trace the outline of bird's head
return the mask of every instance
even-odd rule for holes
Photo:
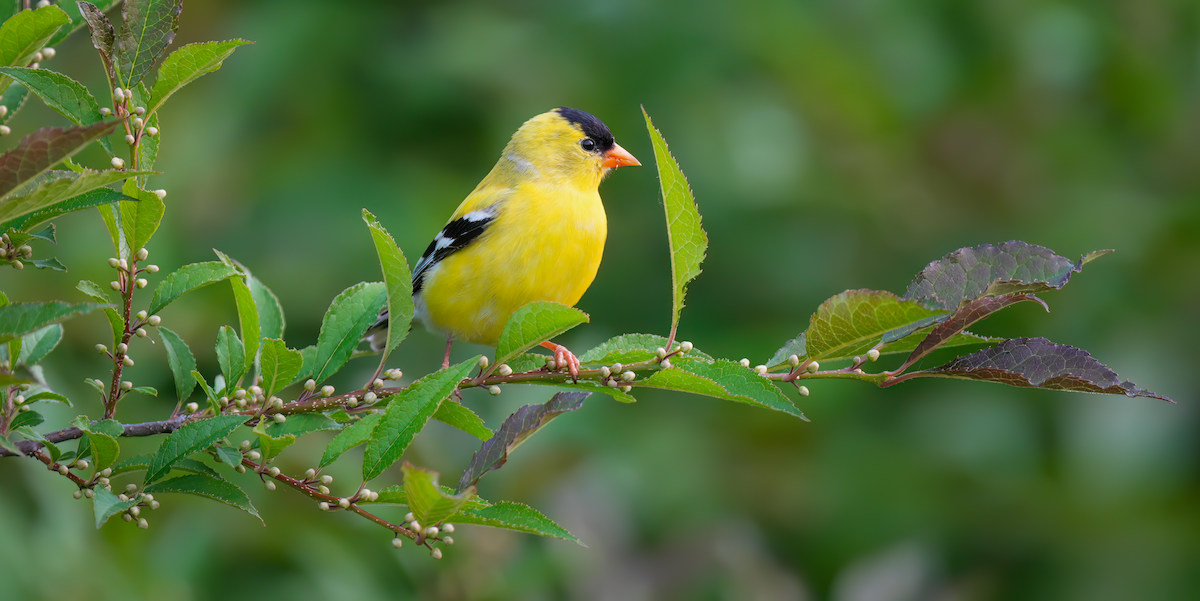
[[[567,179],[581,186],[595,186],[616,167],[641,165],[635,157],[616,143],[610,130],[597,117],[577,109],[561,107],[529,119],[515,134],[505,151],[505,158],[512,162],[516,169],[528,175],[536,175]]]

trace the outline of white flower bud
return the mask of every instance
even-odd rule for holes
[[[367,392],[363,398],[364,402],[368,403],[374,403],[378,398],[376,394],[372,392]]]
[[[878,360],[880,356],[880,351],[877,349],[870,349],[867,353],[868,359],[873,362]]]
[[[108,107],[102,107],[98,110],[102,116],[106,116],[110,115],[111,111],[112,110]]]
[[[393,547],[398,549],[401,548],[403,543],[401,537],[397,536],[393,539],[392,543]]]
[[[251,451],[246,454],[248,458],[253,461],[259,461],[261,458],[261,453],[258,451]]]
[[[683,341],[680,345],[680,351],[683,353],[688,353],[694,349],[694,345],[689,341]]]
[[[632,382],[636,377],[635,372],[631,371],[626,371],[621,374],[622,380],[626,382]]]
[[[611,370],[606,366],[602,366],[599,370],[603,378],[607,378],[612,375],[611,374]]]
[[[495,396],[499,395],[502,391],[499,385],[492,385],[488,387],[488,391],[490,395]]]
[[[128,347],[126,343],[119,343],[115,346],[117,354],[124,354],[128,352]]]
[[[17,395],[14,399],[14,403],[17,405],[21,405],[25,402],[26,398],[22,395]]]
[[[158,189],[153,191],[160,199],[165,199],[166,194],[167,196],[167,191],[164,189]]]
[[[145,518],[141,518],[138,522],[138,527],[141,529],[148,529],[148,522]]]
[[[34,63],[38,63],[44,60],[44,55],[40,51],[34,53],[33,58]],[[40,1],[39,4],[43,4]],[[45,3],[48,4],[48,1]]]
[[[91,499],[94,497],[94,493],[92,489],[84,489],[83,493],[86,498]]]
[[[321,482],[326,485],[331,484],[333,481],[333,477],[330,475],[323,475],[321,478]]]
[[[793,367],[799,366],[800,360],[798,355],[793,354],[788,357],[788,363]]]
[[[623,365],[620,363],[614,363],[611,367],[611,371],[614,373],[619,373],[623,371]]]
[[[278,476],[281,472],[279,468],[273,466],[273,467],[268,468],[267,473],[272,477]]]
[[[125,136],[125,140],[128,145],[132,145],[136,143],[136,139],[132,134],[128,134]]]
[[[142,289],[140,288],[144,288],[148,285],[148,281],[144,278],[137,278],[135,283],[136,283],[137,288]]]
[[[374,502],[378,500],[379,496],[379,493],[375,491],[371,491],[370,500],[370,501]]]
[[[333,395],[335,391],[334,387],[330,385],[326,385],[321,388],[321,392],[322,396],[327,397]]]
[[[810,373],[816,373],[819,369],[819,364],[816,360],[812,362],[807,365],[807,371]]]
[[[152,494],[147,493],[143,493],[142,497],[144,502],[150,502],[154,501],[154,498]]]
[[[123,363],[126,367],[130,367],[134,366],[134,362],[130,356],[129,355],[125,355],[123,359]]]
[[[110,477],[112,474],[112,469],[110,468],[105,468],[105,469],[101,471],[101,475],[106,478]],[[107,482],[104,483],[107,484]]]
[[[148,324],[155,327],[160,325],[162,320],[160,316],[156,315],[148,317],[147,322]]]
[[[313,480],[316,475],[316,470],[313,468],[309,468],[304,472],[305,480]]]
[[[669,359],[664,359],[660,362],[660,366],[664,369],[669,369],[673,366],[672,365]]]
[[[447,523],[446,523],[442,525],[442,530],[447,533],[453,533],[455,530],[453,524]]]
[[[441,559],[443,554],[442,555],[442,551],[440,548],[436,548],[432,550],[431,555],[434,559]]]
[[[754,371],[759,374],[761,375],[766,373],[768,368],[764,365],[757,365],[759,366],[755,366]]]
[[[280,413],[273,414],[273,419],[275,423],[281,424],[285,423],[287,419],[285,415]]]
[[[134,519],[127,513],[123,513],[122,515],[122,519],[127,522],[130,522]]]
[[[196,402],[190,402],[185,405],[185,411],[188,413],[194,413],[198,411],[199,407]]]
[[[655,352],[657,357],[661,360],[665,358],[667,354],[667,352],[664,348],[660,347],[658,348],[657,348]]]
[[[607,380],[606,381],[606,385],[611,388],[617,388],[619,385],[615,379],[609,379]]]
[[[384,386],[384,381],[381,379],[377,378],[372,382],[372,386],[376,388],[379,388]]]
[[[77,490],[72,493],[73,498],[77,500],[82,498],[83,494],[81,490]]]
[[[409,525],[411,530],[418,533],[421,531],[421,526],[418,521],[414,520],[409,523]]]
[[[138,312],[138,313],[134,316],[140,320],[145,320],[149,314],[144,310]]]
[[[128,493],[132,493],[136,492],[138,486],[134,483],[130,483],[126,485],[125,489]]]
[[[404,522],[411,522],[415,520],[415,515],[411,512],[407,513],[406,513],[403,519]]]
[[[810,392],[808,388],[805,386],[799,386],[798,389],[799,394],[806,397],[809,396]]]
[[[113,157],[110,162],[113,167],[117,169],[123,169],[125,165],[124,160],[119,157]]]
[[[256,385],[249,386],[249,391],[252,395],[257,396],[263,395],[263,391],[262,388]]]
[[[368,489],[364,488],[359,492],[358,497],[359,499],[370,500],[373,492]]]
[[[0,125],[0,136],[6,136],[11,134],[11,129],[9,126],[5,125]]]
[[[315,380],[309,379],[305,381],[303,388],[307,391],[311,391],[315,390],[316,384]]]
[[[750,361],[746,358],[742,358],[738,363],[743,367],[750,367]]]
[[[155,510],[159,508],[160,506],[160,502],[156,500],[154,500],[150,502],[150,508],[151,510]]]
[[[159,131],[157,127],[150,126],[152,127],[147,127],[145,131],[149,135],[154,136],[158,135]]]
[[[266,480],[264,484],[266,489],[269,491],[273,491],[276,490],[276,485],[274,481],[272,480]]]
[[[318,486],[318,490],[321,494],[325,494],[326,495],[331,494],[327,486],[321,485],[322,486]]]
[[[131,514],[133,517],[137,517],[140,513],[140,509],[138,506],[134,506],[129,509],[130,516]]]
[[[110,281],[110,286],[113,290],[118,291],[122,290],[121,289],[121,285],[119,281]]]
[[[160,268],[156,265],[152,264],[146,267],[146,271],[149,273],[153,274],[158,272]]]
[[[85,470],[90,467],[90,463],[86,460],[79,460],[76,464],[78,469]]]
[[[329,503],[323,501],[318,503],[318,506],[321,511],[329,511],[330,507]]]
[[[144,125],[144,120],[139,117],[133,119],[133,127],[136,129],[142,129]]]
[[[627,385],[621,387],[622,392],[628,393],[632,390],[632,386]]]
[[[429,526],[425,531],[425,535],[429,537],[436,537],[440,531],[437,526]]]
[[[117,268],[119,265],[119,261],[118,259],[114,257],[115,258],[109,258],[108,261],[108,265],[112,268]]]
[[[136,255],[139,260],[146,260],[149,254],[148,249],[142,248],[138,250]]]
[[[513,372],[512,368],[506,364],[501,364],[497,369],[498,375],[503,376],[507,376],[512,374]]]
[[[106,477],[101,477],[96,481],[101,485],[106,487],[110,484],[110,480]]]
[[[134,113],[140,116],[141,116],[145,115],[146,111],[146,107],[139,106],[134,109]]]
[[[122,270],[126,270],[128,269],[128,265],[127,260],[123,258],[118,261],[118,267]]]
[[[865,362],[863,358],[860,356],[854,356],[852,359],[852,364],[860,364]]]
[[[47,47],[42,49],[41,53],[45,59],[52,59],[56,56],[56,52],[55,48],[51,47]]]
[[[133,386],[132,382],[128,381],[122,381],[120,384],[120,389],[124,391],[132,390]]]
[[[113,91],[113,95],[115,99],[120,100],[124,98],[124,89],[117,87]]]
[[[240,464],[235,467],[235,471],[242,474],[246,473],[246,467]]]
[[[8,107],[5,105],[0,105],[0,118],[6,117],[9,111]]]
[[[487,356],[481,355],[477,361],[477,366],[482,369],[486,369],[488,367],[489,363]]]
[[[61,475],[65,476],[69,473],[69,469],[67,466],[63,465],[59,465],[57,469],[58,473]]]
[[[442,543],[448,546],[452,546],[454,544],[454,540],[451,536],[446,536],[442,538]]]
[[[344,509],[345,509],[349,508],[350,504],[350,500],[347,498],[342,498],[338,500],[338,505]]]
[[[123,494],[118,494],[118,499],[122,502],[128,502],[129,500],[128,496],[122,493]]]

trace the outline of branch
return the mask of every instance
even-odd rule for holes
[[[123,437],[140,437],[171,433],[180,428],[191,416],[186,414],[182,414],[167,420],[124,425]],[[85,433],[77,427],[69,427],[60,430],[48,433],[43,437],[52,444],[80,438]],[[25,440],[16,443],[17,448],[25,455],[34,454],[44,446],[40,441]],[[0,447],[0,457],[17,455],[6,449]]]

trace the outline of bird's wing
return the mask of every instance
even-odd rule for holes
[[[414,266],[413,275],[413,294],[420,292],[423,286],[425,276],[431,267],[453,253],[466,247],[479,238],[483,233],[495,220],[498,214],[499,202],[480,209],[467,212],[457,218],[453,219],[437,234]]]

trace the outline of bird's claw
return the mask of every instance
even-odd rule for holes
[[[566,368],[571,377],[573,382],[577,382],[581,366],[579,359],[569,350],[564,346],[549,342],[546,342],[541,345],[553,352],[555,364],[558,369]]]

